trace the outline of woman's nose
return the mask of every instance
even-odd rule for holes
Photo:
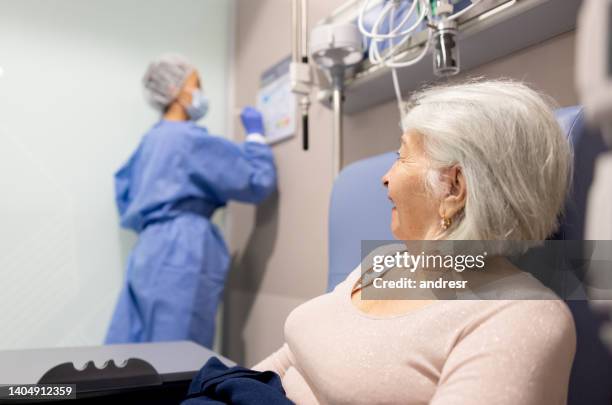
[[[382,183],[384,187],[388,187],[389,181],[389,172],[391,171],[388,171],[382,178]]]

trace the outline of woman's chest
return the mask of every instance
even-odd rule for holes
[[[296,366],[321,403],[396,403],[411,404],[428,403],[435,391],[443,365],[451,349],[453,338],[452,333],[442,333],[445,327],[452,331],[457,325],[446,324],[441,318],[434,319],[427,316],[426,311],[419,311],[407,316],[390,319],[370,319],[350,310],[350,301],[343,303],[328,298],[313,300],[294,311],[288,319],[285,328],[286,339],[295,357]]]

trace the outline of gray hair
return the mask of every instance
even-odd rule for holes
[[[572,172],[572,151],[568,140],[554,116],[552,100],[540,94],[522,83],[505,80],[474,80],[461,84],[437,86],[417,92],[410,98],[408,111],[401,120],[404,131],[413,130],[423,135],[425,150],[430,160],[430,169],[425,181],[435,196],[442,197],[444,188],[440,178],[440,169],[459,165],[468,185],[464,210],[453,219],[453,225],[441,235],[441,239],[468,240],[545,240],[557,227],[569,186]]]

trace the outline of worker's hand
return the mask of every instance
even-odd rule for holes
[[[241,120],[244,128],[247,134],[255,134],[253,133],[264,135],[264,129],[263,118],[261,112],[254,108],[249,106],[244,108],[241,113]]]

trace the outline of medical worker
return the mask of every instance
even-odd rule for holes
[[[229,266],[229,256],[222,236],[210,219],[214,211],[231,200],[253,203],[261,203],[276,187],[276,173],[272,152],[265,142],[262,116],[256,109],[247,106],[241,113],[242,123],[247,133],[246,142],[238,144],[212,134],[195,123],[207,114],[209,102],[201,87],[198,74],[194,67],[179,55],[165,55],[150,64],[144,78],[144,85],[149,101],[162,112],[162,119],[144,135],[137,149],[115,175],[116,199],[122,226],[139,233],[138,241],[129,258],[126,278],[106,338],[106,343],[116,343],[185,340],[191,340],[208,347],[212,347],[217,306],[222,294]]]

